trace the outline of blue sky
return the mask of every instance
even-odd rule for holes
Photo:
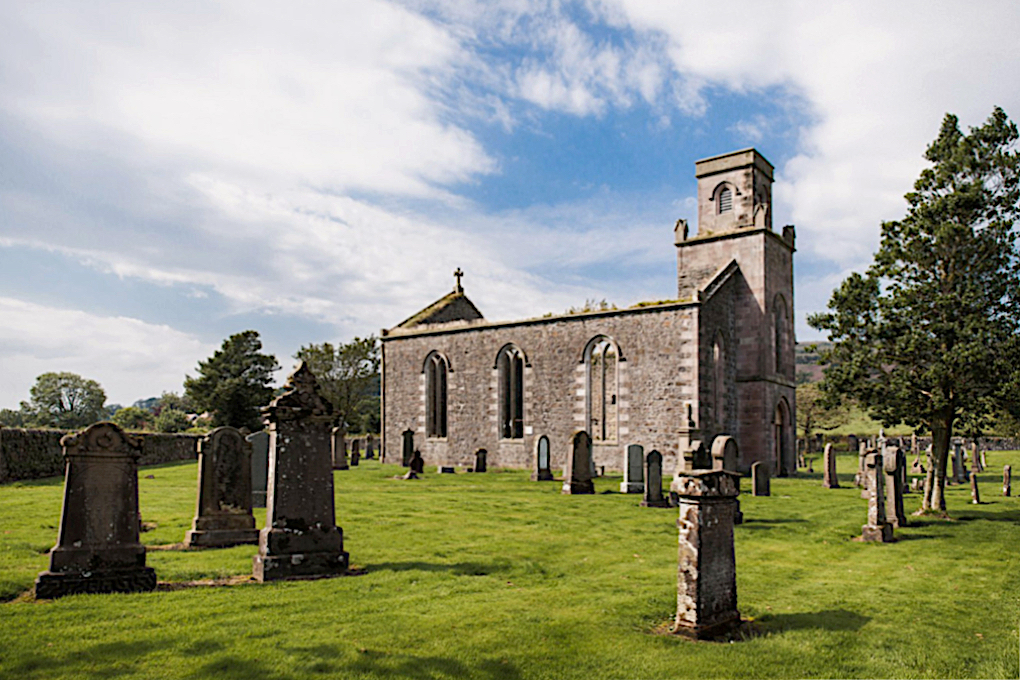
[[[395,324],[450,290],[454,268],[464,268],[466,291],[490,320],[534,316],[604,298],[621,306],[676,295],[672,226],[679,217],[695,223],[693,161],[753,145],[776,166],[774,221],[797,225],[796,300],[799,339],[818,339],[803,321],[848,273],[868,266],[882,219],[896,219],[944,113],[954,111],[965,125],[980,124],[996,104],[1020,116],[1020,46],[1013,35],[1020,9],[1010,2],[838,3],[675,3],[646,0],[566,2],[223,2],[0,2],[0,407],[16,407],[42,371],[72,371],[98,380],[119,404],[181,388],[182,380],[230,334],[253,327],[286,369],[303,343],[345,341]]]

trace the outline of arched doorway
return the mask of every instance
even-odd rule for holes
[[[792,430],[792,420],[788,403],[782,397],[777,404],[774,414],[773,425],[773,452],[775,464],[774,469],[776,476],[787,476],[795,470],[793,446],[794,440]]]

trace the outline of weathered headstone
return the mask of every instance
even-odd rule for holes
[[[367,461],[375,458],[375,446],[376,444],[374,435],[371,433],[367,435],[366,440],[364,457]]]
[[[977,471],[972,471],[969,476],[970,480],[971,498],[973,504],[981,504],[978,483]]]
[[[189,547],[220,547],[244,544],[258,544],[259,534],[252,511],[251,476],[251,445],[236,428],[219,426],[199,441],[198,484],[197,510],[192,529],[186,532],[185,545]]]
[[[402,478],[409,480],[412,479],[420,479],[420,475],[424,473],[424,461],[419,451],[416,450],[412,452],[411,459],[409,460],[408,471]]]
[[[824,488],[839,488],[839,484],[836,467],[836,456],[831,443],[826,443],[824,450],[824,461],[823,484]]]
[[[139,512],[137,471],[142,441],[125,433],[114,423],[100,422],[78,433],[65,435],[61,440],[65,462],[64,498],[57,543],[50,551],[50,569],[40,573],[35,583],[35,596],[41,600],[72,594],[89,593],[150,591],[156,587],[156,572],[146,565],[145,547],[139,541]]]
[[[415,450],[414,445],[414,433],[412,429],[407,429],[402,434],[402,465],[407,468],[409,465]]]
[[[752,496],[770,496],[770,479],[769,464],[757,461],[751,464],[752,492]]]
[[[361,455],[360,448],[361,444],[360,439],[353,439],[351,443],[351,447],[350,464],[352,467],[359,466]]]
[[[645,482],[643,492],[643,499],[639,505],[645,507],[671,507],[669,502],[662,494],[662,454],[655,449],[647,454],[644,462],[645,466]]]
[[[980,458],[982,471],[988,468],[987,460],[986,455],[986,449],[981,449],[980,454]]]
[[[543,435],[538,438],[536,443],[535,454],[535,471],[532,476],[532,481],[553,481],[554,477],[551,468],[549,440],[547,436]]]
[[[719,435],[713,440],[711,449],[712,463],[712,470],[727,470],[731,472],[737,472],[737,467],[739,463],[739,448],[735,438],[727,435]],[[740,508],[739,494],[741,477],[737,476],[736,481],[738,496],[735,500],[734,523],[738,525],[743,524],[743,514]]]
[[[866,480],[867,480],[865,461],[868,450],[866,442],[860,442],[858,449],[858,471],[855,477],[855,485],[862,489],[861,498],[867,498]]]
[[[1011,465],[1005,465],[1003,471],[1003,496],[1007,497],[1011,496]]]
[[[699,639],[712,638],[726,633],[740,625],[741,621],[737,607],[736,574],[734,543],[734,513],[738,494],[737,473],[725,470],[689,471],[675,476],[670,490],[677,495],[679,504],[678,600],[673,632]]]
[[[971,443],[971,470],[978,472],[983,472],[984,469],[981,463],[981,459],[976,441]]]
[[[333,427],[331,430],[331,446],[332,468],[338,470],[348,470],[350,466],[348,461],[345,431],[343,427]]]
[[[261,431],[247,436],[246,439],[252,447],[251,462],[252,507],[266,507],[268,475],[269,447],[269,432]]]
[[[861,540],[871,542],[891,542],[893,538],[893,526],[887,521],[884,482],[883,462],[881,453],[872,452],[867,455],[865,464],[868,481],[867,485],[871,491],[868,501],[868,519],[867,524],[863,525]]]
[[[697,469],[710,469],[712,465],[711,456],[705,449],[700,437],[700,431],[693,419],[693,409],[692,404],[686,402],[684,423],[679,430],[679,441],[677,461],[677,466],[674,477],[680,473]]]
[[[859,451],[859,438],[854,434],[848,434],[847,437],[847,449],[851,454],[854,452]]]
[[[886,518],[895,530],[907,526],[907,518],[904,510],[903,495],[903,481],[905,469],[905,456],[900,448],[893,446],[887,446],[885,453],[882,457],[884,477],[884,489],[886,501]]]
[[[574,433],[571,439],[571,450],[568,456],[564,472],[564,481],[562,489],[563,494],[594,494],[594,486],[591,474],[591,438],[586,431],[581,430]]]
[[[953,445],[953,480],[955,484],[962,484],[966,482],[965,471],[963,460],[963,449],[961,444],[958,442]]]
[[[483,448],[480,448],[475,451],[475,462],[474,471],[477,473],[483,473],[487,472],[487,450]]]
[[[624,468],[624,479],[621,483],[620,488],[621,493],[643,493],[644,489],[644,455],[643,446],[636,444],[627,445],[626,452],[626,458]]]
[[[336,525],[331,457],[331,435],[332,405],[320,395],[316,379],[306,364],[302,361],[286,382],[284,392],[262,410],[271,437],[270,472],[266,526],[260,533],[258,554],[252,559],[255,580],[266,581],[342,574],[347,571],[349,555],[343,549],[343,530]]]

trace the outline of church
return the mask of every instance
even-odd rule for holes
[[[661,453],[666,472],[676,467],[681,429],[688,427],[688,407],[699,439],[708,450],[715,435],[732,435],[740,447],[739,471],[746,472],[756,460],[766,463],[774,475],[788,475],[796,469],[793,285],[794,227],[786,225],[779,234],[772,229],[771,200],[773,166],[753,148],[696,161],[698,221],[692,236],[684,219],[676,222],[677,298],[620,309],[558,315],[515,321],[488,321],[465,294],[458,269],[455,289],[389,330],[382,330],[382,450],[385,462],[400,463],[404,451],[419,450],[426,464],[449,467],[474,465],[476,449],[486,449],[489,466],[534,469],[538,446],[550,453],[552,469],[562,469],[570,450],[571,436],[580,429],[589,432],[595,466],[623,470],[627,445],[638,444]]]

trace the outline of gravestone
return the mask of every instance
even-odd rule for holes
[[[409,464],[410,471],[420,475],[424,473],[424,460],[419,450],[414,450]]]
[[[360,449],[360,439],[353,439],[351,443],[351,447],[350,464],[352,467],[359,466],[361,456]]]
[[[839,488],[839,484],[836,467],[836,457],[831,443],[826,443],[824,450],[824,460],[823,483],[824,488]]]
[[[367,460],[371,460],[375,458],[375,448],[376,444],[374,435],[370,433],[366,438],[364,458]]]
[[[847,450],[851,453],[859,451],[859,438],[854,434],[848,434],[847,437]]]
[[[712,465],[711,456],[705,449],[700,437],[700,432],[693,418],[693,405],[686,402],[685,409],[684,425],[679,429],[679,439],[677,463],[677,467],[674,473],[674,477],[680,473],[697,469],[710,469]]]
[[[987,460],[986,455],[986,450],[982,449],[980,452],[980,458],[982,470],[984,470],[988,468]]]
[[[332,405],[320,395],[316,379],[306,364],[302,361],[284,384],[284,392],[263,409],[271,440],[270,453],[270,471],[266,525],[260,533],[258,554],[253,557],[253,577],[259,582],[344,574],[347,570],[349,555],[343,549],[343,530],[336,525],[331,450]]]
[[[903,495],[905,465],[905,455],[899,447],[887,446],[885,453],[882,457],[884,476],[884,489],[886,501],[886,518],[895,530],[907,526],[907,518],[904,510]]]
[[[564,474],[564,481],[561,493],[568,494],[595,494],[592,478],[591,449],[591,439],[587,432],[582,430],[575,432],[571,439],[571,451],[567,458]]]
[[[969,476],[970,480],[971,498],[971,502],[974,504],[981,504],[978,483],[978,479],[977,472],[972,471]]]
[[[261,431],[247,436],[246,439],[251,446],[251,473],[252,495],[252,507],[266,507],[269,451],[269,433]]]
[[[335,427],[331,429],[331,448],[332,468],[338,470],[349,470],[350,465],[348,461],[345,432],[344,428],[340,427]]]
[[[768,464],[757,461],[751,465],[752,493],[753,496],[770,496],[770,474]]]
[[[981,461],[981,459],[976,442],[972,442],[971,447],[971,469],[979,473],[984,471]]]
[[[891,542],[893,538],[893,526],[887,521],[884,482],[885,475],[881,453],[871,452],[866,457],[866,472],[868,479],[868,486],[871,490],[868,501],[868,523],[862,526],[862,533],[861,540],[869,542]]]
[[[554,477],[551,470],[549,439],[544,435],[539,437],[536,443],[535,454],[535,460],[536,470],[532,477],[532,481],[553,481]]]
[[[860,477],[861,499],[868,499],[871,495],[871,489],[869,485],[871,478],[867,472],[867,456],[875,452],[875,450],[862,445],[859,454]]]
[[[965,476],[963,460],[963,452],[962,445],[958,442],[953,445],[953,456],[952,460],[953,464],[953,483],[957,484],[961,484],[966,481]]]
[[[475,461],[474,472],[483,473],[487,472],[487,450],[483,448],[480,448],[475,451]]]
[[[736,473],[739,460],[739,448],[735,438],[727,435],[719,435],[713,440],[711,449],[712,463],[712,470],[727,470]],[[740,480],[739,475],[736,480],[738,496],[735,500],[734,522],[737,526],[743,523],[743,514],[740,508],[739,494]]]
[[[624,479],[621,483],[620,488],[621,493],[643,493],[644,489],[644,455],[643,446],[636,444],[627,445],[626,452],[626,458],[624,468]]]
[[[1005,465],[1003,471],[1003,496],[1007,497],[1011,496],[1011,465]]]
[[[736,577],[734,542],[734,513],[738,494],[737,473],[724,470],[687,471],[675,476],[671,485],[671,492],[677,495],[679,507],[678,593],[677,610],[673,632],[697,639],[713,638],[726,633],[740,625],[741,621],[737,606]]]
[[[154,590],[157,581],[155,571],[146,565],[146,550],[139,540],[140,531],[137,471],[142,445],[140,439],[126,434],[115,424],[101,421],[80,432],[63,436],[60,441],[65,462],[64,496],[57,543],[50,551],[50,569],[39,574],[35,583],[35,598],[47,599],[80,593],[135,592]]]
[[[855,485],[862,488],[861,498],[867,498],[866,485],[867,476],[865,472],[865,461],[868,450],[866,442],[861,442],[858,447],[858,471],[855,477]]]
[[[221,547],[244,544],[258,544],[259,534],[252,511],[251,474],[251,445],[236,428],[220,427],[213,430],[199,441],[197,512],[191,530],[187,531],[184,542],[187,547]]]
[[[662,455],[657,450],[653,450],[645,457],[645,482],[643,492],[643,499],[639,505],[645,507],[671,507],[669,502],[662,494]]]
[[[409,465],[415,450],[414,445],[414,433],[412,429],[407,429],[402,434],[402,465],[407,468]]]

